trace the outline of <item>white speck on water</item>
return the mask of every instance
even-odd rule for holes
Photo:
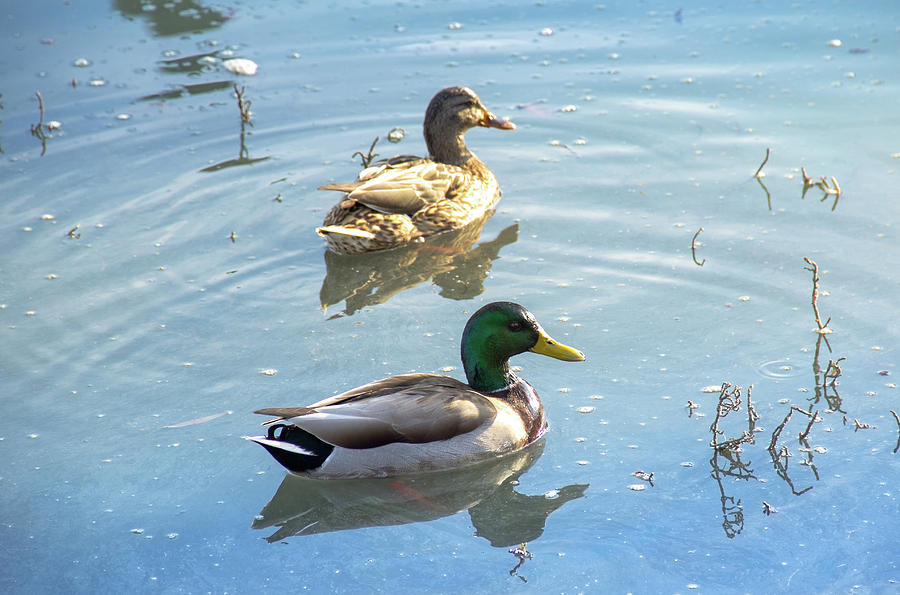
[[[592,413],[595,409],[595,407],[591,406],[584,406],[577,409],[578,413],[587,414]]]
[[[828,41],[828,46],[837,48],[842,46],[842,41],[839,39],[831,39],[833,40]]]
[[[631,484],[627,486],[629,490],[636,491],[643,491],[646,489],[646,485],[642,484]]]
[[[456,366],[445,366],[441,368],[440,367],[440,371],[444,373],[448,373],[453,371],[456,370]]]
[[[276,369],[270,369],[272,368],[268,369],[261,369],[260,373],[265,376],[274,376],[278,373]]]
[[[127,113],[120,113],[116,115],[117,120],[124,121],[130,120],[132,117],[132,115]]]
[[[554,33],[553,29],[549,27],[544,27],[546,28],[541,29],[540,34],[542,36],[548,37],[553,35]]]
[[[705,393],[717,393],[721,391],[721,385],[709,385],[702,388],[701,388],[700,392]]]
[[[130,530],[132,534],[140,535],[144,533],[144,529],[142,528],[135,528]]]
[[[87,67],[91,65],[91,61],[87,59],[82,57],[75,60],[74,59],[73,65],[76,67],[82,68]]]
[[[448,24],[448,29],[453,30],[458,30],[462,28],[462,24],[458,22],[452,22]]]

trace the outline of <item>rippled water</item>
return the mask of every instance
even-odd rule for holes
[[[0,455],[0,586],[6,592],[186,591],[441,592],[893,592],[897,590],[898,476],[897,325],[897,198],[900,16],[893,3],[753,3],[745,6],[608,3],[392,3],[217,5],[117,2],[110,5],[5,5],[0,51],[0,274]],[[481,304],[502,298],[520,301],[557,337],[585,351],[588,361],[577,365],[524,355],[513,361],[543,395],[552,429],[540,448],[470,473],[329,487],[288,477],[264,451],[240,438],[259,429],[255,408],[305,403],[392,373],[443,371],[461,378],[457,347],[463,324]],[[434,92],[450,83],[471,85],[493,111],[518,123],[517,131],[472,130],[467,141],[496,174],[505,193],[496,213],[483,224],[417,247],[356,259],[328,254],[313,231],[336,196],[314,188],[356,175],[359,152],[397,126],[407,131],[401,143],[377,143],[379,155],[424,152],[420,129],[423,109]],[[709,447],[722,382],[741,386],[742,407],[719,420],[720,442],[748,431],[747,393],[759,418],[739,452]],[[817,335],[806,256],[820,267],[819,311],[834,333]],[[840,187],[839,197],[803,187],[801,169]],[[223,66],[228,58],[249,58],[260,66],[255,76],[237,76]],[[242,86],[253,116],[242,137],[234,84]],[[40,119],[35,90],[42,96],[44,141],[30,133]]]

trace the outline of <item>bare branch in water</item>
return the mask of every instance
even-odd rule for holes
[[[819,294],[819,282],[818,265],[807,257],[804,257],[805,262],[811,267],[803,267],[813,273],[813,286],[811,300],[817,326],[817,332],[822,335],[833,332],[828,326],[830,322],[830,318],[824,323],[822,323],[820,314],[817,303]],[[830,343],[829,346],[829,351],[831,351]],[[828,343],[826,338],[826,345]]]

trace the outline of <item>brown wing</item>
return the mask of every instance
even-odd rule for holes
[[[344,184],[330,184],[319,188],[327,190],[338,190],[347,192],[347,198],[354,200],[382,213],[411,215],[428,205],[445,198],[451,187],[464,184],[468,175],[465,171],[458,167],[428,160],[418,160],[397,165],[384,165],[373,174],[369,174],[367,169],[362,172],[358,181]]]

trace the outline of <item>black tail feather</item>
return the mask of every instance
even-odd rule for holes
[[[293,444],[313,454],[307,455],[282,449],[266,444],[261,444],[279,463],[290,471],[296,473],[303,473],[317,468],[323,464],[335,447],[319,439],[312,434],[293,425],[281,424],[276,424],[268,427],[267,438],[271,440]]]

